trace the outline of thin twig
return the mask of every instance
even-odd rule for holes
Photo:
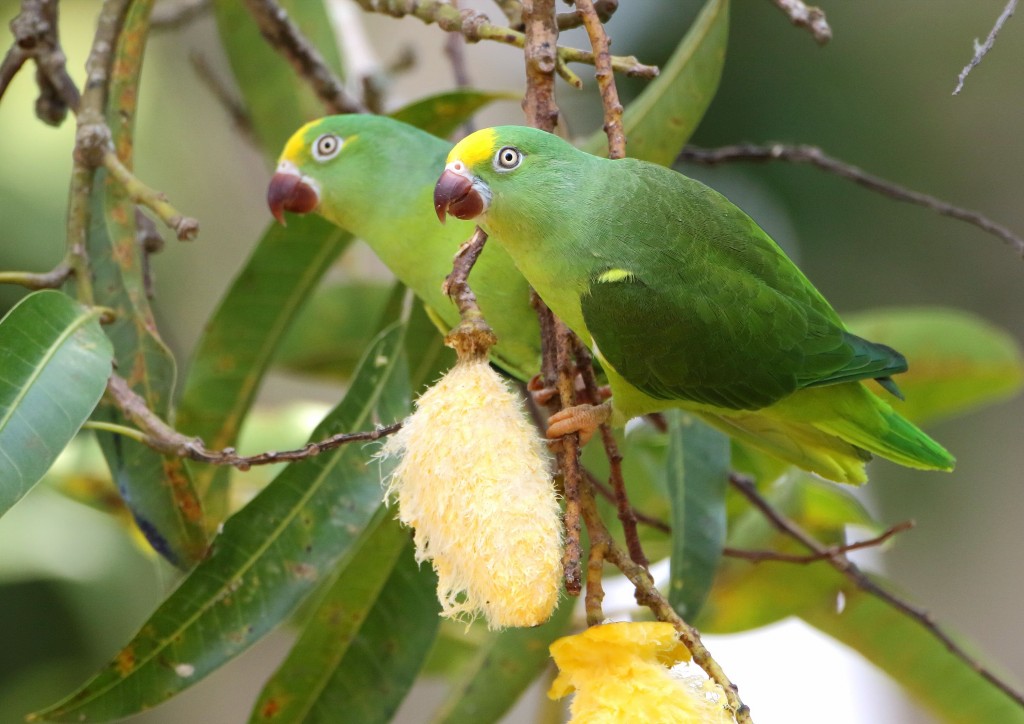
[[[612,17],[618,8],[619,4],[619,0],[594,0],[592,4],[599,20],[602,23],[607,23]],[[581,26],[583,22],[581,15],[577,12],[568,12],[564,13],[559,13],[556,18],[557,25],[560,31],[570,30]]]
[[[649,568],[649,562],[642,548],[637,528],[638,516],[628,498],[622,470],[622,456],[608,422],[600,424],[601,437],[609,463],[609,482],[626,543],[631,559],[645,568]],[[600,394],[591,356],[586,347],[578,338],[574,338],[575,347],[574,351],[580,376],[587,396],[594,404],[599,404]]]
[[[1007,4],[984,42],[979,44],[976,38],[974,42],[974,55],[968,64],[963,68],[958,77],[958,81],[952,95],[957,96],[962,90],[967,76],[982,60],[993,47],[997,36],[1002,27],[1013,14],[1019,0],[1008,0]]]
[[[730,483],[767,517],[777,529],[796,540],[828,563],[860,589],[884,602],[917,622],[945,646],[949,651],[982,677],[1012,699],[1024,708],[1024,696],[974,658],[939,627],[930,613],[907,602],[881,587],[867,575],[842,552],[823,545],[794,522],[778,511],[761,496],[753,482],[744,476],[735,473],[730,476]]]
[[[581,491],[582,511],[592,546],[600,546],[605,553],[604,558],[618,568],[636,588],[636,599],[639,604],[648,607],[658,620],[671,623],[680,635],[680,639],[690,651],[694,662],[704,670],[710,678],[720,685],[724,691],[729,705],[740,724],[751,724],[749,709],[739,698],[737,687],[733,684],[702,642],[698,631],[685,622],[675,611],[653,583],[646,569],[632,561],[626,552],[619,548],[601,519],[590,486],[584,484]]]
[[[72,274],[72,270],[67,260],[63,260],[49,272],[38,273],[28,272],[0,272],[0,284],[16,284],[34,290],[60,288],[69,278]]]
[[[81,95],[66,69],[66,59],[59,40],[58,5],[57,0],[22,0],[21,11],[9,24],[14,38],[14,43],[0,64],[0,99],[17,71],[30,59],[34,61],[37,69],[36,78],[40,93],[36,103],[36,116],[49,125],[60,125],[66,117],[68,112],[77,108]]]
[[[455,349],[460,359],[486,358],[490,349],[496,344],[497,339],[491,327],[487,324],[477,303],[477,298],[468,283],[468,275],[483,249],[488,237],[480,227],[476,227],[470,239],[462,245],[454,256],[452,272],[446,277],[442,286],[442,292],[451,298],[459,309],[461,321],[445,338],[445,343]]]
[[[800,564],[808,564],[828,559],[832,555],[844,554],[853,551],[879,546],[893,536],[911,529],[916,525],[913,521],[908,520],[894,525],[880,534],[871,538],[843,545],[824,546],[822,552],[803,555],[786,553],[775,551],[738,549],[729,547],[723,548],[723,555],[756,563],[767,561]]]
[[[509,28],[492,24],[487,15],[471,10],[459,10],[443,0],[355,0],[365,11],[400,17],[411,15],[429,24],[435,23],[445,31],[461,33],[471,43],[486,40],[507,44],[519,48],[526,48],[526,33]],[[551,49],[555,57],[554,70],[568,82],[577,87],[582,87],[577,75],[568,68],[567,63],[595,64],[593,52],[554,45]],[[614,70],[632,77],[652,78],[657,76],[658,70],[656,66],[642,64],[634,56],[612,56],[612,66]],[[529,6],[537,0],[527,0],[522,3],[522,13],[524,28],[529,23]]]
[[[347,92],[339,78],[333,73],[317,50],[305,37],[275,0],[245,0],[245,5],[257,24],[264,38],[293,65],[299,75],[308,81],[318,96],[332,113],[364,113],[367,109]]]
[[[302,460],[315,456],[349,443],[379,440],[398,431],[402,425],[400,421],[368,431],[337,434],[323,440],[308,443],[302,448],[284,451],[270,451],[249,456],[239,456],[233,447],[218,451],[209,450],[201,439],[187,436],[172,428],[150,409],[143,398],[131,389],[126,380],[116,374],[111,376],[107,388],[108,395],[126,417],[139,427],[142,436],[131,435],[159,452],[214,465],[229,465],[243,471],[255,466]],[[117,433],[130,434],[124,430],[113,429]]]
[[[623,108],[618,95],[613,72],[611,67],[610,42],[593,0],[576,0],[577,13],[588,34],[595,55],[595,75],[601,95],[604,115],[604,129],[608,138],[608,158],[613,159],[625,158],[626,153],[626,140],[622,120]]]
[[[631,507],[631,516],[635,519],[637,523],[646,525],[659,531],[667,534],[671,534],[672,528],[668,523],[662,520]],[[584,467],[583,472],[589,483],[601,496],[610,502],[616,503],[616,498],[615,493],[610,487],[596,477],[593,472]]]
[[[198,220],[183,215],[173,206],[167,202],[164,194],[151,188],[135,176],[121,161],[113,151],[107,151],[102,158],[103,165],[124,188],[133,202],[144,206],[152,211],[170,228],[174,230],[179,240],[186,241],[194,239],[198,233],[199,225]]]
[[[816,7],[808,6],[801,0],[772,0],[777,7],[788,16],[793,25],[805,28],[810,32],[819,45],[825,45],[832,37],[832,32],[823,11]]]
[[[999,238],[1012,247],[1019,255],[1024,256],[1024,240],[1008,228],[989,219],[980,213],[952,205],[933,196],[912,190],[868,173],[857,167],[827,155],[818,146],[778,144],[767,145],[740,144],[714,149],[704,149],[686,146],[678,160],[711,166],[722,163],[736,161],[756,161],[763,162],[780,160],[795,163],[808,163],[818,168],[854,182],[863,187],[897,200],[922,206],[942,215],[969,223]]]
[[[151,29],[155,31],[164,31],[182,28],[200,18],[212,9],[212,0],[184,0],[176,3],[165,2],[158,5],[154,10],[150,19]]]

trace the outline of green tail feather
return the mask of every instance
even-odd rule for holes
[[[952,470],[956,460],[944,448],[858,382],[804,390],[769,408],[753,412],[724,411],[714,413],[704,410],[700,414],[708,423],[742,441],[779,458],[834,481],[858,484],[866,481],[865,464],[875,454],[905,466],[919,469]]]

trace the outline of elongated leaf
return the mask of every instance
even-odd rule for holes
[[[271,361],[292,323],[331,264],[351,242],[351,236],[316,216],[301,216],[290,219],[288,227],[270,226],[207,324],[193,357],[177,412],[177,425],[183,432],[200,437],[213,449],[221,449],[234,443]],[[227,514],[227,469],[194,466],[196,485],[206,504],[208,518],[215,524]]]
[[[0,321],[0,516],[4,513],[42,477],[89,416],[102,395],[111,371],[113,350],[99,323],[99,312],[83,307],[64,294],[56,291],[40,291],[27,296]]]
[[[670,569],[669,600],[674,609],[685,619],[692,620],[699,612],[710,590],[718,567],[726,537],[726,492],[728,484],[730,453],[728,437],[689,415],[675,410],[668,414],[670,443],[666,466],[669,494],[672,504],[672,552]]]
[[[626,109],[623,115],[623,125],[627,140],[627,155],[667,166],[672,165],[698,125],[716,92],[724,63],[728,33],[729,0],[708,0],[673,54],[660,73]],[[607,138],[603,132],[596,132],[583,146],[584,150],[599,155],[606,154]]]
[[[447,137],[476,112],[496,100],[518,100],[520,95],[503,92],[493,92],[470,89],[457,89],[422,98],[390,114],[392,118],[417,127],[439,137]]]
[[[548,648],[553,641],[567,633],[572,619],[574,599],[568,598],[562,600],[551,620],[540,626],[532,628],[510,629],[497,633],[490,633],[479,647],[475,656],[449,691],[443,704],[433,718],[434,722],[452,724],[471,722],[482,724],[499,721],[518,700],[526,689],[542,672],[549,657]]]
[[[384,518],[372,532],[368,531],[360,542],[358,550],[346,566],[338,569],[334,581],[323,596],[286,659],[265,686],[252,712],[251,721],[304,721],[314,708],[371,609],[375,606],[398,558],[409,542],[409,535],[394,518]]]
[[[963,310],[934,307],[924,308],[880,309],[847,316],[845,320],[852,331],[869,339],[890,345],[906,355],[910,369],[896,378],[906,400],[889,400],[899,412],[918,423],[931,421],[963,413],[1007,398],[1019,392],[1024,382],[1024,355],[1018,342],[1005,332],[977,316]]]
[[[137,239],[136,208],[125,186],[101,169],[94,176],[90,197],[90,222],[86,244],[92,272],[92,296],[89,301],[114,310],[116,319],[106,330],[113,343],[117,369],[150,410],[167,420],[176,378],[176,362],[160,336],[149,304],[142,255]],[[201,503],[180,457],[163,456],[145,446],[105,432],[96,434],[113,479],[140,529],[152,547],[174,565],[185,569],[201,558],[206,550],[208,540]],[[138,96],[138,84],[153,0],[142,0],[129,5],[114,49],[105,117],[111,131],[112,145],[122,163],[131,169],[133,150],[133,128]],[[125,416],[112,405],[102,404],[93,416],[98,420],[128,425]]]
[[[879,599],[860,590],[845,587],[844,604],[841,613],[825,599],[817,606],[805,610],[800,615],[810,624],[857,651],[896,680],[916,700],[944,722],[997,722],[1008,724],[1024,722],[1024,709],[946,649],[944,645],[922,626]],[[888,590],[894,590],[893,584],[876,577],[875,581]]]
[[[193,684],[242,651],[283,620],[314,587],[349,554],[367,529],[375,526],[374,519],[390,515],[381,508],[380,472],[376,464],[369,464],[364,446],[348,446],[290,465],[249,504],[226,522],[210,553],[152,615],[129,644],[110,663],[76,693],[36,717],[64,721],[104,721],[128,716],[153,706]],[[344,401],[319,425],[312,438],[319,439],[340,432],[371,428],[385,398],[408,400],[407,371],[402,350],[404,325],[391,327],[370,347]]]
[[[340,719],[368,724],[388,722],[410,689],[432,646],[439,624],[436,578],[429,566],[419,567],[414,558],[409,538],[377,599],[337,667],[333,671],[302,722],[333,724]],[[275,721],[257,716],[250,721]],[[282,717],[276,721],[298,721]]]
[[[263,39],[254,20],[245,8],[245,3],[234,0],[215,0],[212,5],[221,40],[242,95],[259,145],[268,159],[275,159],[288,138],[306,121],[324,115],[323,105],[305,82],[299,79],[287,60]],[[283,0],[280,4],[333,70],[341,75],[342,69],[337,44],[324,3],[319,0]]]
[[[145,290],[142,262],[136,237],[134,207],[121,188],[101,169],[97,173],[91,200],[91,222],[88,237],[88,249],[93,271],[93,290],[96,303],[114,310],[116,319],[105,329],[114,346],[117,370],[158,416],[168,419],[176,375],[175,360],[159,335]],[[180,458],[162,455],[143,445],[106,432],[98,432],[97,437],[114,481],[140,529],[155,550],[176,566],[187,568],[204,555],[208,542],[201,504]],[[94,419],[120,424],[131,424],[119,410],[110,404],[100,404],[94,415]]]

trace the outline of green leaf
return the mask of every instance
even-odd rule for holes
[[[235,444],[239,429],[251,406],[263,377],[292,323],[310,297],[325,272],[351,241],[351,236],[315,215],[291,217],[287,228],[276,224],[269,227],[209,321],[196,347],[177,412],[177,427],[186,433],[202,438],[210,449],[220,449]],[[208,517],[215,525],[227,514],[227,469],[193,465],[197,489],[203,497]]]
[[[285,716],[267,716],[269,710],[257,711],[249,721],[293,721],[333,723],[342,720],[371,724],[388,722],[410,689],[434,642],[440,620],[436,591],[437,580],[429,566],[420,568],[414,558],[411,542],[405,534],[406,542],[377,599],[336,667],[327,671],[323,687],[301,719]],[[354,613],[346,609],[346,617]]]
[[[499,721],[518,700],[526,689],[543,671],[549,659],[548,647],[556,639],[567,634],[571,623],[575,600],[567,597],[563,599],[552,618],[543,625],[532,628],[509,629],[498,633],[491,632],[478,648],[476,654],[449,691],[442,706],[432,720],[437,723],[456,724],[471,722],[482,724]]]
[[[90,204],[90,222],[87,244],[93,275],[92,285],[95,304],[114,310],[115,320],[104,329],[113,343],[117,371],[155,414],[167,420],[176,378],[176,362],[159,334],[145,287],[143,265],[136,232],[134,203],[103,168],[96,173]],[[117,488],[150,546],[173,564],[185,570],[203,556],[209,544],[200,499],[180,457],[160,454],[146,446],[107,432],[95,433]],[[101,402],[93,416],[95,420],[130,426],[131,422],[112,404]]]
[[[448,136],[480,109],[498,100],[518,100],[520,95],[506,92],[495,92],[470,89],[458,89],[429,96],[413,102],[389,115],[396,120],[415,126],[429,133],[443,138]]]
[[[334,580],[306,623],[301,635],[280,667],[264,688],[253,710],[251,721],[306,721],[334,695],[334,682],[343,659],[357,638],[368,615],[372,616],[400,554],[408,549],[409,535],[394,518],[384,518],[376,529],[364,536],[356,553],[347,566],[338,569]],[[436,602],[431,609],[432,623],[436,624]]]
[[[880,309],[843,317],[851,331],[868,339],[890,345],[905,355],[909,363],[909,371],[895,378],[906,399],[902,402],[887,396],[888,401],[902,414],[920,424],[960,414],[1007,398],[1019,392],[1024,382],[1024,356],[1017,341],[1004,331],[968,312],[957,309],[934,307],[923,308]]]
[[[159,607],[131,641],[114,659],[79,691],[34,717],[62,721],[104,721],[128,716],[158,704],[201,679],[244,650],[287,617],[299,602],[354,551],[363,533],[389,514],[381,506],[380,466],[370,461],[367,447],[354,444],[290,465],[243,509],[226,521],[209,554]],[[388,398],[408,398],[407,371],[402,348],[405,327],[397,324],[382,334],[368,350],[343,402],[323,420],[311,437],[318,440],[340,432],[369,429],[381,415],[380,408]]]
[[[663,65],[659,74],[626,109],[623,115],[623,124],[627,142],[627,155],[667,166],[672,165],[698,125],[716,92],[724,63],[728,33],[729,0],[708,0],[667,63]],[[592,135],[582,147],[592,154],[605,155],[608,139],[602,130]]]
[[[666,464],[668,489],[672,505],[672,548],[668,594],[670,604],[683,618],[690,620],[696,617],[709,593],[717,570],[726,536],[726,492],[728,485],[730,450],[728,437],[687,414],[674,410],[666,414],[669,424],[669,452]]]
[[[1024,721],[1024,709],[952,653],[921,625],[876,597],[848,585],[844,590],[844,604],[840,614],[830,599],[823,599],[815,606],[804,610],[801,615],[807,622],[858,652],[893,678],[915,699],[943,722],[996,722],[1008,724]],[[887,590],[893,591],[894,585],[874,575],[873,580]]]
[[[265,41],[244,3],[237,0],[214,0],[213,8],[218,30],[234,76],[241,91],[257,141],[268,158],[275,160],[289,137],[305,122],[324,115],[324,106],[305,81],[301,80],[285,58]],[[342,65],[330,19],[323,2],[319,0],[282,0],[280,4],[333,70],[341,75]]]
[[[89,416],[104,392],[111,370],[113,350],[99,323],[99,311],[86,309],[61,292],[46,290],[25,296],[0,322],[0,516],[4,513],[42,477]]]

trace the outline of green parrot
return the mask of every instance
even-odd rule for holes
[[[442,283],[452,268],[452,257],[458,245],[472,236],[474,224],[458,222],[444,227],[438,225],[431,210],[431,196],[438,169],[442,166],[452,144],[404,123],[386,117],[367,115],[336,115],[315,120],[302,127],[288,140],[266,193],[271,212],[283,224],[285,211],[300,213],[315,212],[367,242],[400,281],[413,290],[426,305],[443,333],[456,326],[460,319],[457,308],[441,291]],[[481,308],[500,341],[492,351],[492,359],[506,371],[526,382],[540,369],[540,334],[536,316],[530,305],[529,287],[505,252],[497,248],[473,268],[473,288]]]
[[[475,219],[504,249],[551,309],[592,348],[608,377],[612,393],[609,403],[572,407],[551,418],[549,437],[579,431],[585,437],[610,417],[616,422],[673,407],[686,408],[735,438],[834,481],[857,483],[865,481],[864,465],[873,453],[913,468],[951,470],[954,457],[868,389],[862,381],[875,380],[891,393],[900,394],[890,376],[908,369],[905,358],[891,348],[850,334],[832,307],[766,233],[742,211],[714,190],[671,169],[635,159],[609,160],[588,154],[555,136],[532,128],[508,126],[478,130],[453,147],[433,195],[438,218]]]

